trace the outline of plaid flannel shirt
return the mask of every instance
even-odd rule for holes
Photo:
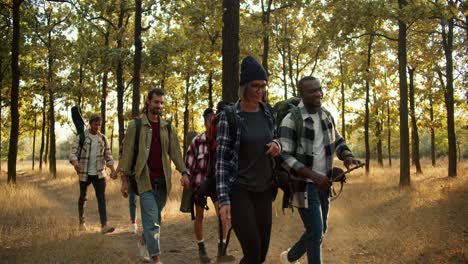
[[[188,171],[188,174],[191,180],[193,189],[194,188],[198,187],[203,180],[204,180],[208,173],[209,152],[208,150],[206,133],[202,133],[194,138],[191,143],[186,153],[185,159],[185,163]]]
[[[300,111],[303,122],[303,132],[296,131],[296,124],[289,112],[282,121],[279,129],[280,139],[283,150],[281,156],[283,162],[282,166],[289,171],[291,170],[298,170],[306,167],[311,169],[314,163],[313,142],[316,132],[313,127],[313,120],[301,101],[298,107]],[[318,113],[322,129],[326,160],[327,176],[331,178],[331,173],[333,165],[333,159],[335,152],[339,159],[352,155],[351,151],[344,140],[337,131],[334,120],[330,113],[323,107]],[[292,174],[290,174],[293,181],[293,189],[294,193],[293,200],[293,205],[298,207],[307,208],[307,192],[306,184],[308,180],[296,177]]]
[[[70,162],[78,160],[80,166],[80,170],[78,173],[80,181],[87,181],[88,175],[88,167],[91,145],[91,140],[89,136],[89,130],[85,130],[85,139],[80,154],[79,136],[76,137],[73,143],[69,158]],[[112,154],[109,147],[108,140],[102,133],[98,132],[99,140],[99,146],[96,164],[97,164],[98,177],[102,178],[106,177],[105,165],[109,166],[113,165],[113,159]],[[82,155],[79,157],[77,156]]]
[[[217,194],[219,201],[219,207],[230,204],[229,193],[232,183],[237,179],[238,165],[238,154],[240,146],[240,142],[241,132],[240,125],[243,121],[240,108],[239,101],[234,106],[235,110],[236,124],[236,139],[231,138],[231,133],[227,116],[225,111],[220,112],[219,117],[219,121],[217,129],[217,146],[216,151],[217,155],[215,175],[216,177],[216,184]],[[274,138],[276,138],[277,133],[276,132],[275,119],[271,112],[270,107],[265,104],[261,103],[260,111],[263,111],[268,121],[270,127],[273,131]],[[279,141],[275,139],[275,141],[281,149]]]

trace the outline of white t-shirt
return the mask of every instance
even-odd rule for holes
[[[313,126],[315,133],[315,137],[313,143],[313,165],[312,170],[326,177],[327,171],[326,158],[324,145],[323,141],[324,139],[323,130],[321,126],[321,121],[318,113],[314,113],[316,114],[309,114],[313,121]]]
[[[97,159],[99,148],[99,135],[88,134],[91,140],[91,146],[89,156],[88,171],[88,175],[98,175],[97,166]]]

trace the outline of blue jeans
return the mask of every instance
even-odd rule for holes
[[[330,193],[328,192],[319,191],[313,183],[307,183],[308,201],[308,208],[299,208],[299,212],[305,228],[305,231],[301,237],[288,252],[288,261],[293,262],[300,258],[307,252],[308,263],[312,263],[316,264],[321,263],[321,246],[322,240],[327,228],[327,222],[330,199]]]
[[[137,195],[130,189],[128,190],[129,206],[130,216],[132,223],[136,221],[136,211]]]
[[[146,242],[147,249],[150,257],[156,256],[160,256],[160,249],[159,244],[161,216],[161,212],[165,205],[166,201],[166,190],[154,190],[140,193],[140,199],[141,217],[143,228],[143,236]]]

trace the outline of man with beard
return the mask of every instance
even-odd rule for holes
[[[143,227],[143,239],[140,241],[145,241],[148,252],[150,257],[154,263],[160,263],[160,244],[159,240],[160,234],[161,212],[165,205],[168,196],[171,190],[171,161],[174,162],[176,169],[182,173],[181,184],[188,187],[189,182],[184,161],[182,157],[176,131],[172,128],[171,124],[161,117],[162,109],[164,101],[164,91],[158,88],[148,90],[148,92],[145,102],[144,113],[140,116],[140,120],[135,119],[129,122],[123,145],[123,151],[122,164],[123,176],[121,190],[125,196],[128,192],[128,177],[133,174],[134,175],[140,197],[141,216]],[[135,141],[138,136],[138,152],[136,155],[135,163],[133,166]],[[137,120],[140,124],[139,135],[135,135],[137,130],[136,125]]]

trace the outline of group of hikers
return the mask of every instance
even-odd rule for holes
[[[181,175],[180,182],[185,190],[193,190],[192,201],[194,205],[194,231],[198,247],[200,263],[211,263],[204,244],[203,221],[207,197],[211,198],[219,218],[217,262],[233,262],[237,259],[226,251],[230,228],[234,231],[244,253],[239,263],[254,264],[265,263],[270,241],[272,222],[272,202],[275,187],[274,174],[279,169],[287,172],[291,194],[291,205],[297,207],[304,226],[304,232],[297,242],[282,252],[278,258],[281,263],[294,263],[307,253],[308,263],[321,263],[321,245],[327,226],[334,154],[348,167],[362,164],[354,156],[337,130],[333,117],[322,105],[323,91],[319,80],[310,76],[302,78],[298,85],[300,100],[297,106],[293,106],[277,125],[275,111],[265,100],[268,78],[266,71],[251,55],[242,60],[238,95],[240,99],[233,105],[218,104],[216,112],[208,107],[203,113],[205,131],[191,141],[184,160],[175,130],[162,116],[165,95],[163,89],[155,88],[147,92],[143,114],[129,121],[120,151],[118,168],[114,169],[113,160],[107,138],[99,132],[101,116],[94,113],[89,119],[89,127],[81,138],[77,137],[71,150],[70,161],[79,176],[80,194],[78,205],[80,230],[86,230],[83,208],[86,200],[87,188],[91,182],[95,190],[103,234],[113,232],[114,228],[107,225],[105,196],[106,176],[105,165],[111,169],[110,177],[116,180],[118,173],[121,177],[121,192],[129,201],[131,221],[130,231],[137,234],[136,215],[136,195],[140,197],[141,221],[144,229],[138,243],[141,257],[153,263],[162,263],[160,247],[161,214],[171,189],[171,161]]]

